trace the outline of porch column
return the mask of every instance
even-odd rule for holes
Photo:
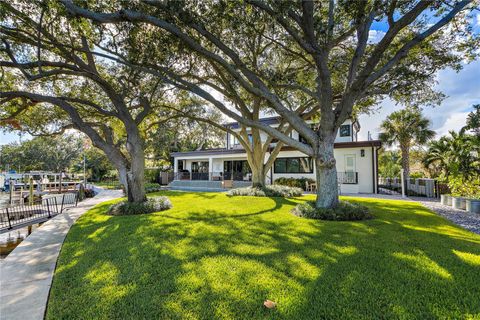
[[[211,157],[209,157],[209,180],[212,180],[213,166],[213,158]]]
[[[174,173],[175,175],[178,171],[178,162],[176,157],[174,157]]]

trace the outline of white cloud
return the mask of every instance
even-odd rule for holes
[[[465,124],[467,114],[473,110],[472,105],[480,103],[480,79],[478,76],[480,73],[480,60],[464,66],[464,69],[457,73],[453,70],[449,69],[443,70],[437,75],[438,84],[436,88],[444,93],[448,96],[440,105],[434,108],[425,108],[424,113],[432,122],[431,128],[436,131],[437,136],[447,134],[449,130],[459,131]],[[359,133],[359,140],[367,140],[369,130],[375,140],[378,136],[380,123],[391,113],[404,107],[400,105],[396,105],[393,101],[387,99],[382,102],[381,107],[378,112],[372,115],[361,115],[359,119],[361,125],[361,129]]]
[[[480,13],[477,13],[476,16],[476,26],[480,27]]]
[[[466,123],[466,119],[469,112],[460,112],[456,113],[452,113],[445,121],[441,128],[436,129],[437,137],[439,137],[448,134],[448,131],[452,130],[455,131],[459,131]]]
[[[377,43],[384,37],[385,33],[384,31],[376,30],[370,30],[369,33],[368,42],[371,43]]]

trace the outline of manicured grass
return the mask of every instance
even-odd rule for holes
[[[304,197],[296,199],[232,197],[217,193],[161,192],[170,197],[174,207],[170,210],[149,215],[112,217],[103,215],[109,204],[101,204],[83,216],[72,228],[61,251],[49,300],[47,319],[329,319],[402,319],[461,318],[480,319],[480,236],[461,229],[413,202],[360,199],[355,200],[371,208],[376,219],[359,222],[335,222],[310,220],[296,217],[289,212],[295,204],[313,197]],[[277,309],[265,309],[262,305],[265,298],[277,302]]]

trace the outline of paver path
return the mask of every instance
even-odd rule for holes
[[[70,209],[46,222],[29,236],[0,263],[0,319],[5,320],[19,319],[24,320],[32,319],[39,320],[44,318],[50,288],[52,281],[57,259],[64,240],[72,224],[83,214],[98,203],[123,196],[120,190],[101,190],[98,195],[79,203],[77,207]]]

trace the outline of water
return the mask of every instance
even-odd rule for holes
[[[36,224],[31,226],[18,229],[0,234],[0,259],[3,259],[12,251],[29,235],[37,228],[42,224]],[[0,192],[0,209],[4,208],[8,206],[9,197],[9,193]]]
[[[8,232],[0,234],[0,259],[3,259],[7,257],[9,253],[10,253],[28,236],[36,229],[42,225],[40,224],[36,224],[30,226],[18,229]]]

